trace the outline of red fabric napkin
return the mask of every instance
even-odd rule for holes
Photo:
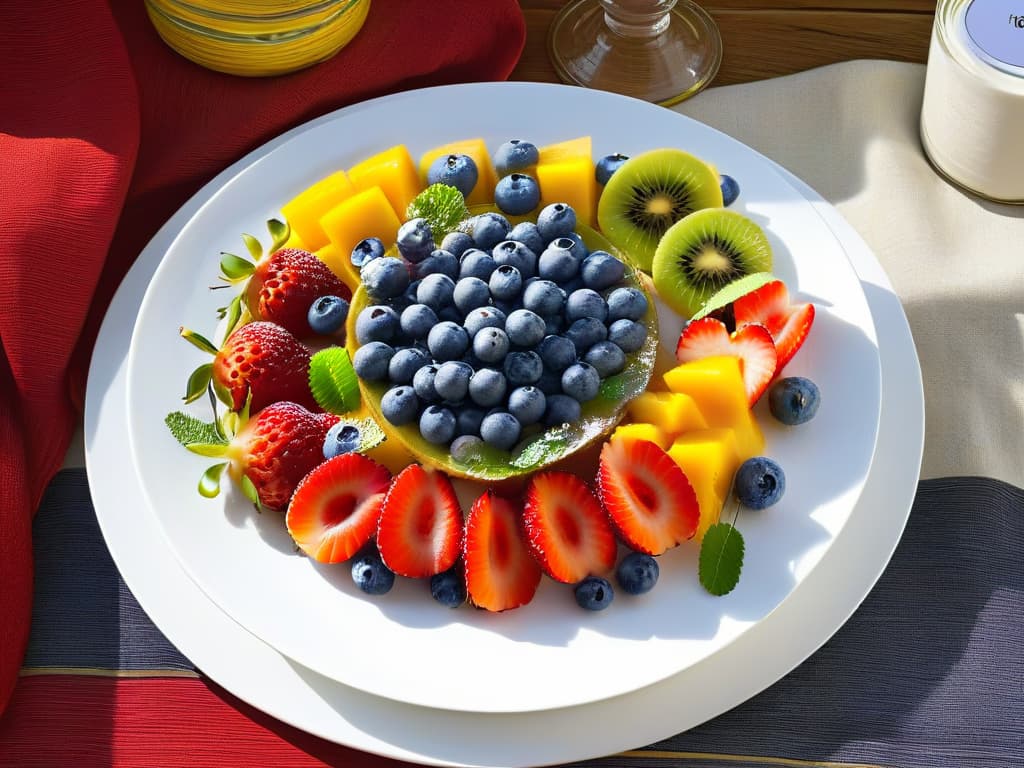
[[[23,656],[31,614],[31,518],[44,488],[60,464],[80,414],[92,344],[110,298],[131,262],[162,223],[209,178],[240,157],[285,130],[338,107],[387,93],[435,84],[506,79],[518,60],[526,37],[521,11],[515,0],[410,2],[406,0],[374,0],[366,24],[355,40],[328,62],[295,74],[267,79],[240,78],[204,70],[169,50],[156,35],[139,0],[44,0],[34,3],[0,3],[0,26],[6,33],[2,51],[4,108],[0,113],[0,198],[5,219],[0,228],[0,714],[10,697]]]

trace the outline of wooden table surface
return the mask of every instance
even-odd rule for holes
[[[936,4],[934,0],[701,0],[701,4],[716,19],[721,31],[724,50],[722,64],[713,86],[757,80],[851,59],[878,58],[925,62]],[[558,79],[548,59],[546,40],[548,27],[565,0],[520,0],[527,26],[526,46],[521,59],[510,79],[557,83]]]

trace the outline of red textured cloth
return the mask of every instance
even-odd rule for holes
[[[44,0],[28,3],[0,3],[3,108],[0,112],[0,196],[5,218],[0,230],[0,713],[4,709],[16,681],[30,622],[32,571],[30,533],[31,516],[49,479],[59,466],[80,413],[92,343],[106,307],[120,279],[157,228],[209,178],[241,156],[289,128],[341,106],[387,93],[435,84],[506,79],[517,61],[526,36],[521,11],[515,0],[409,2],[405,0],[374,0],[365,26],[353,42],[328,62],[295,74],[267,79],[246,79],[207,71],[178,56],[163,44],[150,25],[141,0]]]

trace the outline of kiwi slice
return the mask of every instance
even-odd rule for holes
[[[712,167],[695,156],[678,149],[664,148],[641,153],[629,159],[616,170],[602,191],[598,208],[598,223],[603,234],[641,269],[649,272],[657,245],[666,231],[678,221],[697,210],[722,207],[723,199],[718,175]]]
[[[682,219],[667,230],[658,245],[653,259],[652,276],[656,290],[664,302],[686,318],[691,318],[717,292],[730,283],[753,273],[770,272],[772,267],[772,252],[765,233],[754,221],[734,211],[719,208],[700,210]]]

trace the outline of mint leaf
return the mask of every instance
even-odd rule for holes
[[[226,445],[227,441],[223,438],[217,429],[217,425],[212,422],[205,422],[197,418],[178,411],[166,415],[165,423],[174,437],[181,445],[186,446],[191,444]]]
[[[311,391],[318,405],[326,411],[336,414],[348,413],[360,405],[360,395],[358,379],[347,351],[341,347],[331,347],[315,353],[312,357],[309,368],[309,382]]]
[[[699,558],[699,580],[706,590],[713,595],[722,596],[732,591],[739,581],[744,555],[744,542],[740,532],[729,523],[719,523],[709,527],[703,538]]]
[[[444,184],[432,184],[416,196],[407,208],[407,215],[409,219],[422,217],[426,219],[437,242],[445,235],[454,230],[469,214],[463,195],[457,188]]]

